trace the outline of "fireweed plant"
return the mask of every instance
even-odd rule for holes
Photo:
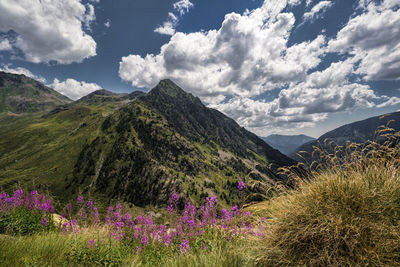
[[[53,230],[55,227],[53,219],[53,214],[55,211],[51,199],[47,198],[44,194],[39,195],[37,191],[33,191],[29,194],[25,194],[22,189],[17,189],[12,196],[9,196],[5,193],[0,193],[0,233],[19,235],[33,234],[37,232]]]
[[[99,211],[91,199],[85,200],[83,196],[78,196],[76,200],[67,204],[61,215],[56,215],[50,199],[34,191],[27,195],[20,189],[11,197],[4,193],[0,194],[0,233],[21,234],[26,234],[43,231],[57,231],[63,234],[77,236],[83,233],[86,229],[95,227],[102,234],[88,240],[83,244],[75,244],[75,247],[83,248],[89,254],[111,249],[116,246],[122,246],[128,248],[136,254],[150,253],[155,250],[162,250],[183,255],[187,255],[194,251],[199,252],[209,250],[213,245],[210,241],[214,237],[225,238],[228,242],[239,238],[254,237],[262,237],[264,228],[262,221],[254,227],[250,212],[244,212],[237,206],[219,209],[217,196],[207,197],[202,205],[198,207],[189,202],[185,204],[183,210],[178,209],[180,198],[175,192],[171,197],[167,206],[167,216],[164,224],[156,224],[151,216],[134,216],[124,210],[121,204],[108,207],[104,220],[100,220]],[[245,187],[244,181],[240,181],[238,185],[238,193],[242,194]],[[82,256],[81,252],[76,251],[71,254],[74,258]]]

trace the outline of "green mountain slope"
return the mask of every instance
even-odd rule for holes
[[[73,103],[60,105],[48,112],[40,112],[15,116],[0,112],[0,186],[7,189],[18,183],[24,186],[45,186],[54,194],[66,199],[78,193],[89,192],[93,195],[115,198],[130,202],[138,206],[153,205],[164,205],[172,192],[178,192],[187,199],[198,202],[207,196],[218,194],[222,197],[222,203],[233,203],[237,197],[236,187],[239,180],[245,179],[254,200],[264,200],[271,185],[286,179],[277,172],[278,167],[291,165],[295,162],[269,146],[255,135],[247,131],[218,111],[206,108],[199,99],[185,92],[169,80],[165,80],[147,94],[136,92],[129,94],[116,94],[103,90],[97,91]]]
[[[36,81],[23,75],[12,74],[3,72],[0,71],[0,113],[5,111],[13,113],[37,112],[51,109],[59,105],[70,103],[70,99],[52,89],[45,86],[39,82]]]
[[[311,152],[313,151],[313,147],[320,146],[329,150],[329,146],[325,144],[325,140],[333,141],[336,145],[345,146],[346,142],[363,143],[367,142],[368,140],[373,141],[379,141],[379,134],[377,133],[378,127],[386,126],[389,122],[389,127],[396,131],[400,131],[400,112],[393,112],[395,113],[385,114],[381,116],[372,117],[364,120],[344,125],[326,133],[316,140],[305,144],[298,148],[299,149],[290,156],[299,161],[301,160],[310,163],[314,160],[311,156]],[[308,153],[301,153],[304,159],[297,156],[300,151],[304,151]]]
[[[236,186],[239,179],[247,179],[252,193],[258,193],[257,197],[261,199],[271,185],[285,178],[277,175],[277,167],[291,165],[295,162],[273,149],[255,135],[249,132],[218,111],[206,108],[199,99],[185,92],[169,80],[164,80],[154,89],[116,112],[105,120],[102,126],[102,134],[82,151],[74,172],[74,177],[69,185],[71,189],[91,190],[105,193],[109,197],[120,198],[140,206],[151,204],[155,205],[165,203],[172,192],[186,193],[186,198],[196,202],[208,195],[219,194],[229,204],[236,196]]]

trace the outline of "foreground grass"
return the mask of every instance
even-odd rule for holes
[[[287,191],[268,202],[258,204],[249,208],[259,216],[265,216],[268,222],[265,237],[261,245],[253,251],[253,256],[259,265],[266,266],[400,266],[400,150],[396,142],[390,140],[383,144],[372,143],[359,146],[352,144],[334,154],[325,155],[325,164],[311,175],[309,180],[298,180],[298,185],[296,190]]]
[[[138,253],[134,246],[114,240],[97,226],[82,230],[78,235],[53,232],[18,237],[0,236],[0,265],[9,266],[197,266],[400,266],[400,150],[398,144],[391,141],[383,144],[372,143],[368,145],[358,146],[351,145],[350,152],[336,153],[326,156],[326,162],[306,180],[297,180],[296,189],[285,190],[268,201],[252,205],[246,209],[253,214],[248,219],[256,223],[262,221],[262,228],[256,229],[263,232],[262,238],[251,236],[240,236],[231,240],[219,227],[207,228],[199,240],[193,241],[190,252],[182,253],[176,244],[167,247],[150,244]],[[88,241],[97,239],[96,245],[90,246]],[[204,249],[200,244],[208,244]]]
[[[244,239],[233,242],[217,236],[212,237],[209,241],[209,245],[207,249],[200,252],[187,254],[173,253],[167,250],[163,250],[157,251],[156,247],[150,247],[138,255],[133,249],[120,243],[110,240],[96,232],[96,228],[75,236],[52,232],[45,234],[38,234],[31,236],[9,237],[11,236],[0,236],[0,262],[2,266],[86,266],[90,265],[107,266],[227,266],[245,266],[249,264],[248,259],[244,253],[240,253],[249,241]],[[102,246],[90,247],[87,246],[88,241],[97,237],[104,238],[106,245]]]

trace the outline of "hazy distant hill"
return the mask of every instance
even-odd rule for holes
[[[279,150],[279,151],[288,156],[295,152],[302,145],[308,142],[315,140],[315,138],[304,135],[303,134],[299,135],[284,135],[272,134],[274,135],[270,135],[267,137],[262,137],[263,140],[272,147]]]
[[[237,196],[236,190],[237,182],[241,179],[245,179],[250,191],[254,193],[254,199],[262,199],[271,186],[285,178],[277,173],[277,167],[291,165],[296,162],[272,148],[255,135],[241,127],[235,122],[218,111],[205,107],[199,99],[185,92],[169,80],[165,80],[148,93],[116,94],[103,90],[96,91],[75,102],[58,106],[51,111],[31,113],[20,116],[11,116],[6,113],[0,113],[0,186],[7,188],[16,183],[23,185],[46,185],[53,193],[66,199],[79,192],[88,192],[102,196],[117,198],[142,206],[150,204],[158,205],[165,203],[172,192],[177,192],[197,203],[206,196],[217,194],[222,197],[222,203],[232,203]]]
[[[23,75],[12,74],[3,72],[0,71],[0,113],[5,111],[15,113],[19,113],[43,111],[51,109],[59,105],[66,104],[72,102],[69,98],[48,87],[45,86],[41,83]]]
[[[324,140],[328,139],[334,141],[335,144],[340,145],[346,145],[347,141],[358,143],[363,143],[369,140],[377,140],[377,136],[376,131],[379,126],[386,125],[389,121],[394,120],[390,123],[390,127],[396,131],[400,131],[400,112],[396,112],[388,114],[384,114],[384,116],[378,116],[359,121],[342,126],[335,129],[326,133],[320,137],[318,139],[303,145],[294,153],[290,156],[298,160],[302,160],[294,154],[300,151],[306,151],[309,153],[303,154],[310,163],[311,161],[309,156],[313,149],[313,146],[317,146],[319,144],[324,145]]]

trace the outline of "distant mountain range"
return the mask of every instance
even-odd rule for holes
[[[74,102],[38,82],[24,76],[2,73],[4,82],[0,88],[0,94],[5,100],[0,113],[0,187],[9,188],[17,184],[28,187],[37,186],[47,186],[52,193],[66,199],[79,193],[88,193],[102,197],[119,199],[140,206],[165,204],[173,192],[179,193],[183,197],[198,203],[207,196],[217,194],[222,197],[221,203],[233,204],[237,198],[237,182],[244,179],[255,201],[266,198],[268,189],[287,178],[278,173],[278,167],[294,165],[296,162],[272,148],[262,140],[216,110],[205,107],[197,97],[187,93],[169,80],[164,80],[148,93],[136,92],[129,94],[117,94],[104,90],[94,92]],[[34,99],[36,108],[15,108],[20,105],[10,105],[9,95],[23,99]],[[9,113],[19,112],[18,117]],[[29,97],[33,94],[39,97]]]
[[[302,145],[315,140],[315,138],[304,135],[303,134],[299,135],[286,135],[272,134],[274,135],[270,135],[267,137],[261,137],[264,141],[272,147],[278,150],[282,153],[288,156],[292,155]]]
[[[395,131],[400,131],[400,112],[393,112],[395,113],[384,114],[380,116],[373,117],[363,120],[348,124],[337,128],[333,130],[326,133],[317,139],[313,141],[307,143],[299,147],[296,152],[292,153],[290,156],[295,159],[300,161],[304,160],[295,154],[301,151],[305,151],[307,153],[301,153],[307,162],[312,162],[311,154],[314,146],[320,146],[324,149],[324,141],[327,140],[333,141],[336,145],[345,146],[347,142],[363,143],[369,140],[374,141],[378,141],[379,134],[375,131],[381,126],[386,126],[390,122],[389,126]]]

